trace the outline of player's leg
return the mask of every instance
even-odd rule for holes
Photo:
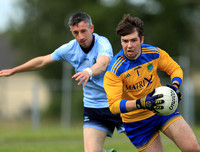
[[[105,152],[107,151],[102,148],[107,134],[106,132],[93,128],[84,128],[83,137],[84,135],[84,146],[85,152]]]
[[[145,149],[140,152],[164,152],[161,140],[160,133],[153,142]]]
[[[200,152],[200,146],[194,133],[191,128],[184,119],[180,119],[175,121],[163,132],[163,133],[169,137],[170,139],[174,141],[176,145],[180,148],[181,151],[186,152],[184,151],[191,152]]]
[[[84,132],[84,146],[85,152],[105,152],[107,151],[103,149],[103,146],[106,136],[111,137],[112,137],[115,126],[111,123],[107,123],[107,119],[112,119],[110,118],[109,117],[109,113],[108,115],[109,108],[88,108],[84,107],[84,126],[83,124]]]

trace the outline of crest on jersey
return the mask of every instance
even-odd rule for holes
[[[96,62],[96,58],[93,58],[93,64],[97,63]]]
[[[151,65],[150,63],[147,67],[148,72],[149,71],[152,71],[153,67],[152,63]]]

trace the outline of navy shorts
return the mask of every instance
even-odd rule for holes
[[[112,137],[115,128],[115,126],[119,134],[124,131],[125,131],[121,118],[119,114],[112,114],[109,109],[110,108],[88,108],[84,107],[84,112],[83,116],[84,122],[83,128],[94,128],[103,131],[107,133],[107,136]]]
[[[182,118],[181,114],[176,110],[173,114],[166,116],[155,115],[151,117],[144,120],[139,121],[135,122],[128,123],[124,123],[124,125],[126,132],[127,135],[131,141],[139,151],[141,151],[147,148],[156,138],[159,134],[159,131],[163,131],[162,132],[171,124],[175,121]]]

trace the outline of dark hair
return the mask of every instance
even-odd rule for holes
[[[69,18],[69,20],[68,24],[70,27],[71,29],[71,26],[77,25],[79,22],[83,21],[89,25],[87,26],[91,26],[92,25],[92,21],[90,16],[87,14],[83,12],[79,12],[77,13],[76,13]]]
[[[118,25],[116,29],[116,31],[117,35],[122,36],[124,36],[132,33],[136,30],[137,31],[140,38],[143,36],[144,30],[144,24],[142,20],[137,17],[131,17],[130,14],[125,14],[123,18]]]

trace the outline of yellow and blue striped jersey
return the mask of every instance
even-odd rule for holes
[[[157,73],[158,69],[163,71],[167,73],[171,77],[171,81],[177,80],[181,84],[183,77],[183,72],[179,65],[163,50],[160,49],[160,48],[145,44],[141,44],[141,53],[139,57],[135,60],[129,60],[124,54],[122,49],[112,60],[104,77],[104,88],[107,94],[109,105],[111,112],[116,114],[121,113],[122,120],[127,123],[130,122],[139,121],[150,117],[154,115],[154,113],[148,110],[144,109],[139,109],[129,112],[123,113],[120,108],[120,103],[126,100],[132,100],[139,99],[143,97],[149,93],[155,88],[161,86],[160,79]]]

